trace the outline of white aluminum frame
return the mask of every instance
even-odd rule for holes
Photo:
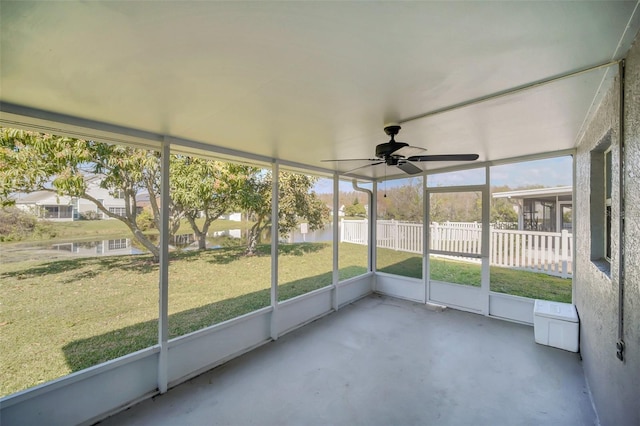
[[[423,280],[418,280],[376,272],[376,229],[378,180],[357,176],[360,180],[372,182],[369,215],[369,273],[338,283],[337,267],[339,253],[335,246],[338,240],[334,233],[333,285],[278,303],[278,258],[277,254],[278,170],[282,166],[334,176],[334,223],[337,216],[336,199],[340,194],[335,189],[340,175],[334,171],[295,163],[177,138],[5,103],[0,103],[0,125],[162,151],[162,195],[168,194],[168,159],[171,148],[207,154],[234,161],[271,164],[274,177],[272,215],[272,238],[271,305],[250,313],[174,339],[168,339],[168,242],[161,237],[159,285],[159,316],[158,343],[153,346],[0,399],[0,421],[3,425],[22,424],[92,424],[111,414],[168,389],[194,376],[279,337],[288,332],[369,294],[376,290],[399,297],[424,302],[431,300],[430,290],[426,283],[430,268],[423,259]],[[488,288],[488,272],[483,263],[482,292],[486,301],[480,311],[485,314],[532,325],[532,300],[515,296],[491,293]],[[489,185],[489,166],[573,154],[573,149],[495,162],[459,166],[422,173],[424,194],[428,191],[426,177],[430,174],[485,167],[488,180],[482,188]],[[168,197],[161,196],[162,235],[168,234]],[[483,227],[488,227],[489,191],[485,190],[483,200]],[[423,237],[428,237],[428,227],[424,226]],[[483,251],[489,247],[488,241],[483,241]],[[442,190],[452,191],[452,186]],[[429,204],[425,196],[425,208]]]
[[[490,241],[489,237],[490,233],[490,189],[488,176],[489,170],[489,166],[485,166],[485,184],[479,185],[456,186],[430,187],[426,187],[425,196],[427,209],[425,212],[425,223],[430,223],[430,204],[429,199],[430,194],[448,193],[457,192],[480,192],[482,199],[482,222],[481,245],[481,252],[480,256],[468,253],[448,252],[437,250],[431,250],[430,243],[430,239],[426,239],[424,245],[424,262],[430,265],[430,255],[433,253],[464,257],[480,257],[481,261],[481,286],[480,288],[482,300],[487,300],[480,309],[469,305],[459,298],[460,293],[469,290],[470,292],[477,293],[477,288],[461,285],[454,283],[442,283],[458,287],[447,297],[451,297],[445,303],[454,305],[460,309],[469,310],[487,315],[489,314],[489,260]],[[431,300],[431,287],[433,283],[428,275],[423,277],[427,288],[427,294],[429,294],[428,302],[441,303],[445,302],[444,300]],[[423,228],[429,228],[427,225]]]

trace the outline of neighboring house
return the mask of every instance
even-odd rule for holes
[[[220,219],[234,221],[238,222],[242,221],[242,213],[238,212],[234,212],[236,213],[229,213],[221,216]]]
[[[493,198],[507,198],[513,200],[517,203],[514,207],[518,214],[518,229],[521,230],[551,232],[559,232],[563,230],[572,231],[572,186],[561,186],[563,187],[545,188],[499,192],[493,193]]]
[[[19,197],[16,201],[16,207],[22,210],[33,214],[40,218],[52,220],[74,220],[74,217],[77,213],[74,208],[74,200],[72,197],[60,196],[54,193],[46,191],[38,191]]]
[[[81,219],[83,217],[92,216],[99,219],[106,219],[110,218],[100,210],[94,202],[83,198],[78,197],[60,196],[55,193],[47,191],[38,191],[26,194],[16,199],[16,207],[34,214],[39,218],[57,221],[69,221]],[[118,191],[112,196],[107,189],[102,188],[95,182],[89,182],[87,192],[91,196],[102,202],[105,207],[112,213],[119,215],[125,215],[125,201],[122,192]]]

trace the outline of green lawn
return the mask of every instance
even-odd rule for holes
[[[0,317],[0,362],[2,369],[0,380],[0,395],[5,395],[155,344],[157,340],[158,295],[158,266],[150,262],[149,256],[114,256],[116,257],[74,258],[49,262],[20,262],[0,264],[0,293],[2,297]],[[261,246],[258,255],[249,257],[243,255],[243,246],[203,251],[173,252],[169,272],[169,336],[174,337],[248,313],[270,304],[271,259],[269,246]],[[280,301],[331,284],[332,249],[329,244],[280,245]],[[346,244],[340,260],[340,275],[343,279],[366,272],[366,247]]]
[[[3,366],[0,381],[0,395],[5,395],[153,345],[157,342],[158,292],[158,266],[150,262],[149,256],[119,256],[113,257],[69,259],[53,261],[32,261],[0,264],[0,362]],[[171,338],[268,306],[270,298],[270,246],[260,246],[258,256],[242,256],[243,247],[227,247],[216,250],[174,252],[169,269],[169,328]],[[279,299],[284,300],[331,284],[332,252],[330,244],[306,243],[280,246],[279,269]],[[492,289],[526,296],[546,298],[564,297],[571,292],[571,282],[539,274],[492,268]],[[366,246],[340,244],[340,278],[345,279],[366,272]],[[421,257],[388,251],[379,265],[380,270],[412,276],[421,276]],[[444,270],[459,270],[454,278],[458,283],[479,273],[479,265],[445,264]],[[434,260],[432,267],[435,274],[437,264]]]
[[[571,279],[564,279],[544,274],[521,270],[490,266],[490,291],[538,299],[543,299],[571,303],[572,284]],[[432,256],[430,264],[431,270],[431,279],[435,280],[479,287],[481,283],[481,272],[479,264],[445,259]],[[416,278],[422,278],[422,257],[411,253],[378,249],[378,271]]]

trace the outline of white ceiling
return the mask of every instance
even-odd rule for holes
[[[94,2],[0,2],[0,101],[7,103],[140,130],[307,165],[345,171],[363,163],[321,163],[322,159],[372,157],[376,144],[389,140],[382,130],[384,123],[410,118],[453,105],[620,58],[629,47],[640,26],[638,2]],[[573,148],[607,71],[602,69],[509,96],[405,123],[398,139],[428,149],[428,154],[479,153],[481,162]],[[362,176],[377,177],[384,175],[384,165],[358,171]],[[422,167],[446,167],[453,163],[426,163]]]

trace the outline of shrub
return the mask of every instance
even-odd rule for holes
[[[80,219],[83,220],[96,220],[100,219],[98,212],[94,211],[88,211],[80,213]]]
[[[55,231],[49,222],[43,221],[39,221],[35,216],[15,207],[3,207],[0,211],[0,241],[4,242],[13,241],[18,241],[28,239],[51,238],[56,236]]]
[[[140,230],[145,231],[155,228],[155,224],[154,217],[153,213],[148,209],[144,209],[142,212],[137,215],[136,222]]]

